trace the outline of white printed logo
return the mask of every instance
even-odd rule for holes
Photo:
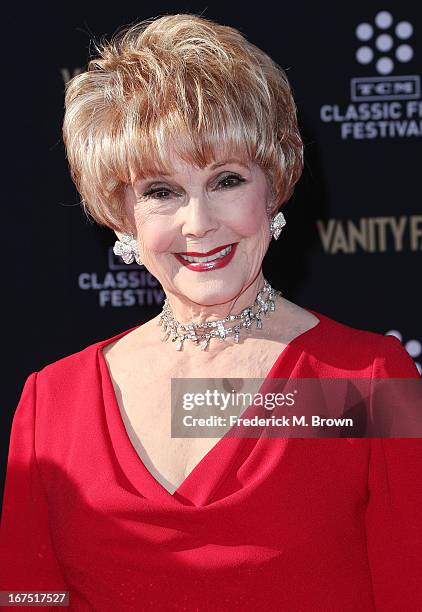
[[[367,139],[401,138],[418,137],[422,136],[422,111],[420,75],[399,74],[408,70],[408,65],[414,57],[412,42],[414,27],[410,21],[402,20],[395,22],[392,13],[382,10],[375,15],[373,23],[363,22],[356,25],[355,32],[358,46],[355,51],[355,58],[359,66],[367,68],[370,76],[354,77],[350,79],[350,103],[344,109],[338,104],[324,104],[320,110],[321,121],[325,123],[336,123],[340,125],[340,135],[343,140],[350,139],[358,140]]]
[[[108,248],[108,271],[102,275],[97,272],[81,272],[78,277],[79,288],[84,291],[97,291],[98,305],[103,307],[155,306],[164,304],[164,292],[156,278],[144,267],[135,263],[131,264],[122,263],[122,259],[113,253],[113,247]]]
[[[409,340],[403,344],[402,335],[398,330],[393,329],[388,331],[385,335],[389,335],[394,336],[401,342],[408,353],[415,361],[415,364],[422,377],[422,360],[416,361],[416,359],[422,357],[422,344],[419,340],[415,339]]]
[[[360,46],[356,52],[356,58],[358,63],[366,65],[374,62],[376,71],[380,74],[385,75],[389,74],[394,70],[395,62],[405,63],[410,61],[413,57],[413,48],[406,42],[413,36],[413,27],[411,23],[407,21],[401,21],[394,25],[392,14],[387,11],[381,11],[375,16],[374,25],[367,23],[360,23],[356,29],[356,36],[359,41],[367,44]],[[376,52],[383,54],[375,60]],[[392,30],[386,34],[385,30]]]

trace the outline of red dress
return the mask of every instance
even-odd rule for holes
[[[28,377],[12,425],[1,528],[0,590],[69,590],[70,610],[108,612],[145,611],[321,611],[325,612],[422,611],[422,441],[418,439],[345,438],[317,439],[223,437],[198,464],[172,495],[146,469],[128,437],[101,348],[132,330],[128,330],[49,365]],[[311,310],[321,322],[293,340],[279,356],[266,378],[308,377],[420,377],[415,364],[397,339],[372,332],[357,330]]]

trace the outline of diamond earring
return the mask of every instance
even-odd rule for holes
[[[282,212],[280,212],[272,218],[270,224],[270,231],[275,240],[277,240],[282,231],[282,228],[286,225],[286,221],[284,216]]]
[[[114,245],[113,250],[114,254],[120,256],[126,264],[131,264],[135,260],[138,265],[143,265],[139,255],[136,239],[133,236],[133,234],[123,234],[121,240],[117,240]]]

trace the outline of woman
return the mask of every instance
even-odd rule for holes
[[[148,322],[97,343],[29,375],[12,427],[2,522],[3,590],[69,590],[70,610],[342,610],[420,610],[422,606],[420,563],[422,524],[420,519],[422,451],[419,440],[345,438],[309,439],[221,436],[171,437],[171,379],[225,379],[324,378],[419,377],[415,365],[396,339],[352,328],[284,299],[263,277],[262,262],[272,237],[278,238],[285,222],[280,208],[288,200],[302,171],[302,148],[291,91],[284,71],[236,30],[195,15],[179,14],[143,21],[97,48],[98,57],[68,84],[63,134],[71,171],[88,215],[117,232],[115,250],[125,261],[142,263],[160,282],[168,298],[161,314]]]

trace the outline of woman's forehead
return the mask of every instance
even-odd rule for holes
[[[138,159],[137,167],[131,171],[131,176],[132,180],[137,180],[159,175],[163,177],[170,177],[179,174],[183,174],[198,170],[214,170],[226,164],[233,163],[240,165],[247,169],[251,167],[251,161],[244,151],[223,150],[219,149],[212,152],[203,160],[197,160],[194,154],[187,156],[179,151],[175,148],[168,150],[165,156],[158,159],[153,156],[146,157],[146,159]]]

